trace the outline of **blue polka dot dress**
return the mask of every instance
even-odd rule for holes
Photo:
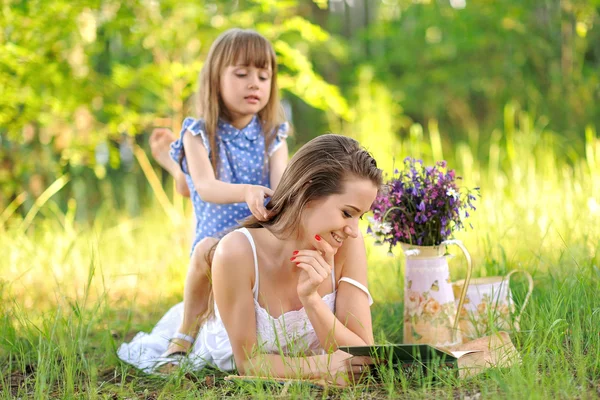
[[[265,139],[259,119],[256,114],[249,124],[240,130],[222,120],[218,120],[217,139],[219,159],[217,178],[224,182],[236,184],[250,184],[270,187],[268,162],[265,162]],[[238,225],[240,221],[251,215],[249,208],[245,202],[230,204],[216,204],[203,201],[195,190],[184,156],[181,164],[190,192],[196,218],[195,237],[192,246],[192,251],[198,242],[204,238],[209,237],[220,238],[230,229]],[[210,157],[212,151],[205,130],[205,124],[203,119],[185,118],[179,139],[171,144],[170,156],[178,163],[183,150],[183,138],[185,134],[200,135]],[[278,126],[274,133],[276,136],[268,151],[268,156],[272,155],[279,147],[288,135],[289,126],[287,122]]]

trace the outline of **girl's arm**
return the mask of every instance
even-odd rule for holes
[[[190,197],[190,193],[184,175],[181,170],[180,167],[169,155],[170,144],[177,139],[171,130],[167,128],[155,128],[152,133],[149,139],[149,142],[152,154],[155,160],[174,178],[176,185],[176,191],[184,197]]]
[[[183,140],[188,167],[195,189],[201,198],[207,202],[222,204],[247,202],[254,214],[254,202],[258,206],[263,207],[264,198],[273,194],[271,189],[258,185],[238,184],[225,183],[215,178],[215,174],[210,161],[207,150],[204,146],[201,136],[184,135]],[[264,216],[266,209],[260,211]]]
[[[340,351],[333,354],[299,357],[289,357],[280,355],[262,353],[257,341],[256,328],[256,315],[252,290],[254,278],[254,263],[252,250],[247,238],[238,232],[232,232],[223,238],[216,249],[212,269],[213,287],[216,304],[231,343],[236,366],[240,374],[286,378],[309,379],[333,379],[342,385],[351,374],[360,373],[361,366],[370,360],[352,356]]]
[[[173,175],[176,183],[176,190],[178,193],[184,197],[190,197],[190,193],[189,188],[185,179],[184,173],[180,170]]]
[[[340,346],[361,346],[373,344],[372,322],[368,295],[363,291],[355,286],[346,282],[340,282],[337,289],[335,314],[329,309],[315,289],[311,295],[301,299],[310,320],[322,346],[327,351],[334,351]],[[335,259],[336,268],[340,268],[343,277],[350,278],[367,287],[367,266],[366,253],[362,234],[359,233],[357,238],[347,238],[343,246],[337,253]],[[333,250],[330,245],[321,240],[314,246],[326,256],[322,257],[316,252],[316,258],[321,260],[323,266],[328,254],[332,254]],[[331,279],[330,273],[323,277],[323,281]],[[310,251],[301,251],[300,254],[310,254]],[[332,264],[329,260],[327,267]]]
[[[282,142],[277,149],[271,156],[269,160],[270,174],[270,185],[273,190],[277,188],[288,162],[288,158],[289,154],[288,147],[284,138]]]

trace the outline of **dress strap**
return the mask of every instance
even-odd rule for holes
[[[346,277],[342,277],[338,282],[346,282],[356,287],[365,293],[368,297],[370,307],[373,303],[373,299],[368,289],[364,285],[357,281],[351,278]]]
[[[236,230],[236,231],[244,234],[247,238],[251,245],[253,253],[254,260],[255,278],[255,283],[253,289],[254,298],[258,301],[259,276],[258,271],[258,264],[256,248],[255,243],[252,236],[247,228],[241,228]]]

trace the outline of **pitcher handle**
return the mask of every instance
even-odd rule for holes
[[[532,277],[530,273],[522,269],[517,269],[510,272],[506,275],[507,283],[510,287],[510,279],[513,274],[518,273],[523,273],[526,277],[529,283],[528,291],[526,296],[521,307],[521,308],[515,317],[515,324],[520,326],[520,319],[523,312],[530,299],[533,290],[534,284]]]
[[[467,274],[462,288],[461,293],[459,300],[457,312],[454,323],[453,330],[455,334],[458,330],[458,328],[460,317],[460,313],[463,307],[471,277],[472,269],[472,262],[470,254],[466,248],[460,240],[453,239],[451,240],[442,241],[441,245],[457,245],[462,251],[467,261]]]

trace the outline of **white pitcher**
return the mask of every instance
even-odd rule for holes
[[[445,248],[449,245],[456,245],[460,247],[467,260],[468,269],[462,294],[458,296],[458,309],[462,308],[471,274],[472,267],[471,258],[467,250],[459,240],[448,240],[437,246],[414,246],[406,244],[401,244],[406,257],[405,280],[404,327],[404,343],[411,344],[427,344],[445,346],[461,343],[461,337],[458,327],[457,308],[450,278],[450,273]]]

